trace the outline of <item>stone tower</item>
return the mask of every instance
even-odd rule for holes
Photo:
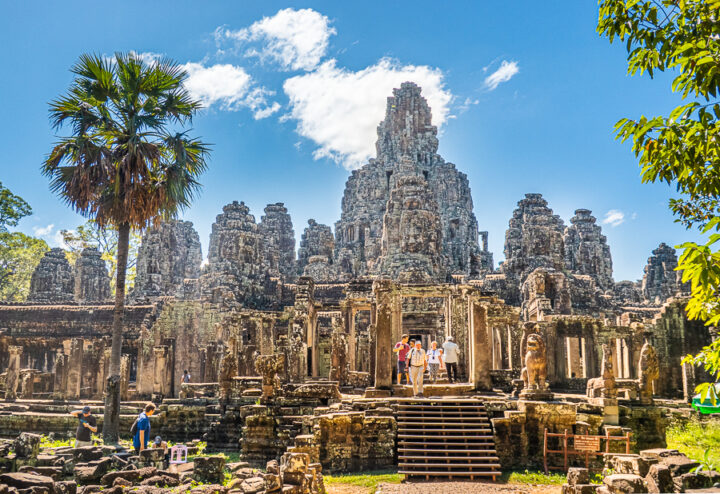
[[[376,147],[377,157],[351,174],[346,183],[340,220],[335,224],[336,258],[341,269],[355,276],[377,273],[376,263],[382,251],[383,220],[390,195],[396,185],[402,158],[410,159],[426,182],[430,192],[436,202],[441,223],[442,253],[450,273],[471,274],[472,265],[477,265],[479,258],[472,259],[479,253],[477,221],[472,211],[473,207],[467,176],[457,170],[453,164],[447,163],[437,153],[438,146],[437,129],[432,123],[430,107],[416,84],[405,82],[388,98],[385,119],[378,125]]]
[[[382,254],[378,264],[378,273],[404,283],[426,283],[446,281],[447,262],[442,253],[442,230],[437,203],[423,175],[412,158],[406,156],[400,159],[395,186],[391,192],[383,220]]]
[[[31,278],[30,289],[28,297],[28,301],[46,304],[59,304],[73,302],[74,298],[74,278],[72,269],[66,257],[64,249],[58,248],[53,248],[45,254],[36,268]]]
[[[504,249],[505,260],[501,268],[502,272],[519,278],[521,283],[530,272],[539,267],[561,270],[565,267],[565,255],[563,239],[564,227],[562,219],[554,213],[547,205],[547,201],[538,193],[525,194],[525,198],[518,202],[518,206],[514,211],[506,232]]]
[[[102,259],[101,254],[97,248],[84,248],[75,265],[74,290],[75,300],[80,303],[92,303],[108,301],[111,297],[111,281],[108,272],[106,262]]]
[[[680,283],[680,277],[681,273],[675,270],[678,264],[678,260],[675,249],[662,242],[657,249],[653,250],[644,269],[644,273],[641,285],[641,290],[643,298],[650,303],[662,303],[668,298],[674,296],[683,288]]]
[[[577,209],[574,216],[570,219],[571,225],[565,229],[564,236],[565,261],[567,269],[574,273],[590,275],[602,290],[611,290],[614,286],[612,275],[612,259],[606,237],[602,233],[601,227],[596,224],[596,218],[591,215],[591,211],[586,209]]]
[[[136,263],[137,271],[134,288],[131,298],[136,299],[173,295],[177,295],[179,290],[183,288],[184,280],[199,278],[202,259],[201,246],[199,236],[193,227],[192,222],[186,221],[174,220],[161,223],[148,229],[143,236]]]
[[[265,268],[263,250],[264,241],[253,216],[243,202],[234,202],[223,207],[223,213],[217,216],[210,236],[208,264],[200,280],[201,291],[204,296],[217,303],[237,304],[253,308],[262,307],[266,301],[266,291],[268,284],[269,274]]]
[[[293,281],[296,276],[295,247],[295,237],[291,218],[283,203],[267,204],[264,210],[265,214],[261,218],[259,229],[265,240],[265,261],[270,275],[279,277],[286,281]]]
[[[307,226],[302,234],[298,254],[298,268],[301,275],[309,262],[311,257],[316,256],[322,256],[326,258],[328,264],[332,264],[333,260],[334,243],[334,239],[331,228],[327,225],[319,224],[313,219],[310,219]]]

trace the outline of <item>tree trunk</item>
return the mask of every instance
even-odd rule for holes
[[[105,444],[117,444],[119,432],[120,385],[119,387],[124,313],[125,309],[125,289],[126,273],[128,257],[130,225],[125,223],[118,226],[117,265],[116,271],[115,300],[113,319],[110,369],[106,385],[104,418],[103,425],[103,437]]]

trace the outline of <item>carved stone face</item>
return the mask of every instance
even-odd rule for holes
[[[536,334],[532,334],[528,336],[527,343],[527,351],[541,352],[544,348],[544,344],[540,336]]]

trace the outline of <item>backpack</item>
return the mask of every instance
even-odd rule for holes
[[[130,429],[130,433],[133,438],[136,435],[137,431],[138,421],[139,417],[137,417],[133,423]]]

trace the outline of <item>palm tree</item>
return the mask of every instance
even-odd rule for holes
[[[193,99],[183,85],[187,75],[180,65],[169,59],[147,60],[132,52],[115,54],[114,59],[85,53],[71,69],[75,77],[67,93],[50,103],[50,120],[55,130],[69,128],[71,135],[60,138],[43,164],[42,171],[50,180],[50,188],[78,213],[94,220],[99,227],[118,229],[117,269],[110,369],[106,387],[103,437],[107,443],[117,443],[119,420],[119,383],[129,235],[132,229],[141,229],[161,219],[171,217],[190,204],[200,185],[196,178],[205,170],[209,146],[198,139],[189,138],[183,127],[201,107],[199,102]]]

